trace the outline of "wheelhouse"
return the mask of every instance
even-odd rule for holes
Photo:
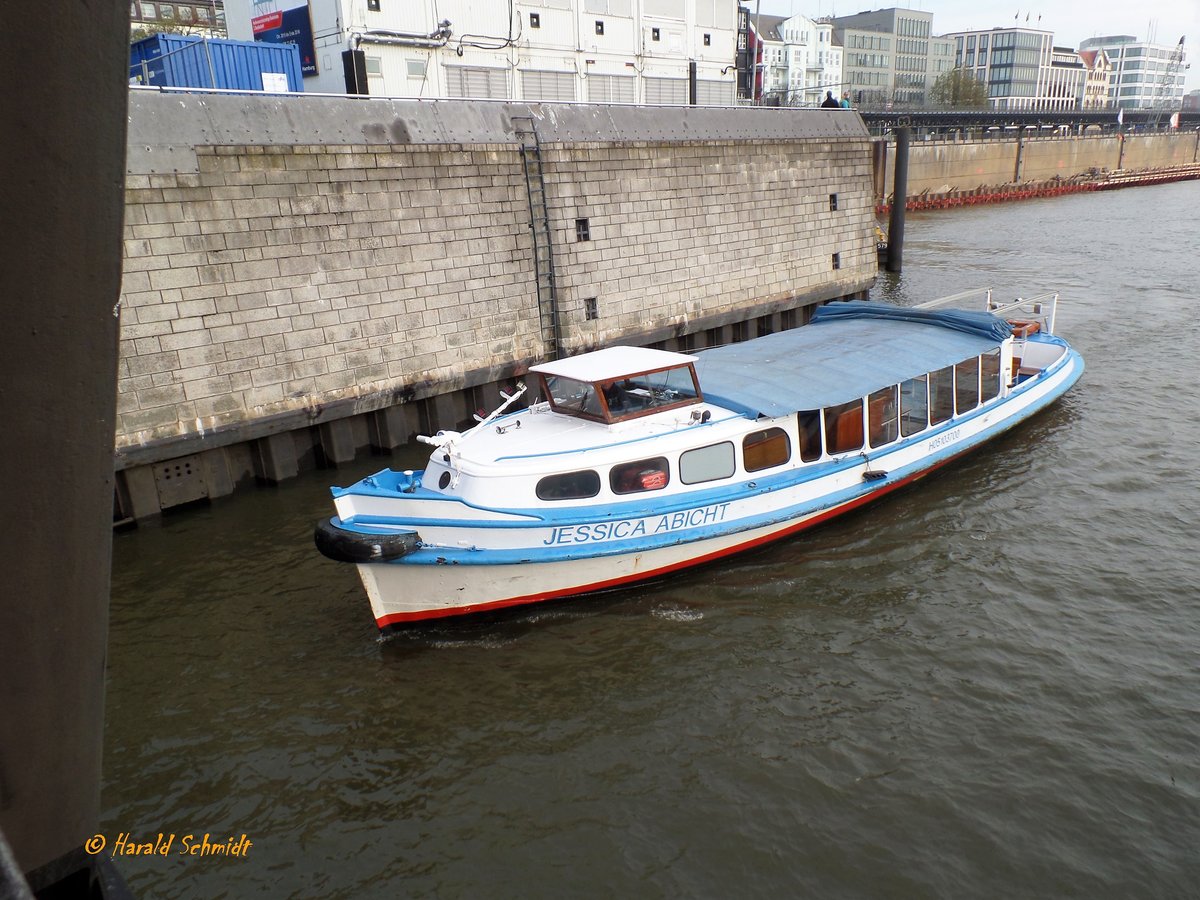
[[[530,367],[539,380],[542,395],[556,413],[611,424],[701,403],[703,398],[694,366],[696,356],[636,347],[613,347],[580,356]]]

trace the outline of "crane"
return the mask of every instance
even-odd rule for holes
[[[1163,113],[1172,107],[1176,101],[1175,84],[1177,75],[1186,68],[1183,64],[1185,36],[1181,36],[1177,45],[1168,56],[1166,66],[1160,73],[1150,104],[1151,113],[1146,123],[1152,131],[1158,128]]]

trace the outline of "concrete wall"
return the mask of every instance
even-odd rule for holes
[[[1198,133],[1190,132],[1177,134],[1127,135],[1090,135],[1063,137],[1034,137],[951,141],[913,141],[910,148],[908,196],[957,190],[968,191],[981,187],[1076,176],[1093,169],[1110,170],[1121,168],[1131,170],[1160,168],[1197,163]],[[886,176],[886,196],[892,193],[892,164],[889,158]]]
[[[540,136],[566,351],[616,342],[692,342],[695,335],[867,290],[876,274],[869,139],[859,117],[822,111],[647,109],[310,98],[227,97],[139,92],[132,93],[116,447],[132,512],[224,492],[240,479],[286,477],[307,461],[337,462],[368,442],[387,448],[418,427],[453,427],[479,404],[489,405],[493,386],[547,355],[536,286],[526,175],[512,119],[530,115]],[[589,241],[577,240],[576,219],[588,219]]]
[[[118,329],[113,310],[119,291],[129,25],[127,6],[68,4],[54,10],[54,39],[46,41],[46,9],[32,4],[6,7],[0,38],[0,69],[10,87],[0,108],[0,160],[6,176],[0,195],[4,250],[0,282],[6,340],[0,364],[0,399],[4,439],[0,444],[0,492],[9,511],[0,525],[0,541],[6,561],[0,623],[0,898],[100,897],[100,883],[111,884],[112,854],[86,855],[85,844],[99,829],[112,531],[113,469],[112,461]],[[21,62],[32,46],[39,46],[37,76]]]

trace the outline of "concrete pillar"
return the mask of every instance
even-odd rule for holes
[[[430,411],[434,420],[430,425],[436,430],[456,430],[463,419],[463,403],[460,391],[454,391],[437,395],[431,398],[431,407]]]
[[[886,186],[887,178],[887,139],[877,139],[872,141],[872,160],[875,203],[883,203],[887,196]]]
[[[256,443],[257,456],[256,461],[256,476],[261,479],[270,483],[277,483],[298,476],[299,466],[294,439],[291,433],[282,433],[259,439]]]
[[[370,443],[373,448],[380,451],[389,452],[407,443],[413,433],[409,425],[406,404],[401,404],[376,411],[370,415]]]
[[[127,4],[64,4],[55,8],[52,40],[47,38],[46,9],[36,4],[7,5],[0,35],[0,76],[9,87],[0,112],[0,168],[7,174],[0,195],[0,221],[5,222],[5,264],[0,266],[5,348],[0,360],[0,418],[5,426],[0,445],[0,495],[11,514],[0,520],[0,542],[8,565],[0,603],[0,826],[32,890],[60,896],[87,896],[104,856],[86,856],[83,845],[98,829],[114,485],[113,446],[118,350],[117,300],[120,292],[129,21]],[[36,46],[38,60],[31,69],[29,53]]]
[[[356,445],[350,420],[345,419],[324,423],[319,426],[319,430],[322,453],[327,464],[340,465],[354,460],[356,453]]]
[[[129,514],[136,520],[141,520],[158,515],[161,511],[161,504],[152,466],[140,466],[124,470],[122,475],[129,504]]]
[[[200,464],[208,489],[208,497],[213,498],[226,496],[232,493],[234,489],[234,485],[229,468],[228,455],[225,448],[200,453]]]

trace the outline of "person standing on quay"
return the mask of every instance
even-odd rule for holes
[[[851,103],[849,90],[843,93],[840,103],[841,108],[847,109],[851,108]]]
[[[832,95],[832,91],[827,91],[826,98],[821,104],[821,108],[839,108],[839,103]]]

